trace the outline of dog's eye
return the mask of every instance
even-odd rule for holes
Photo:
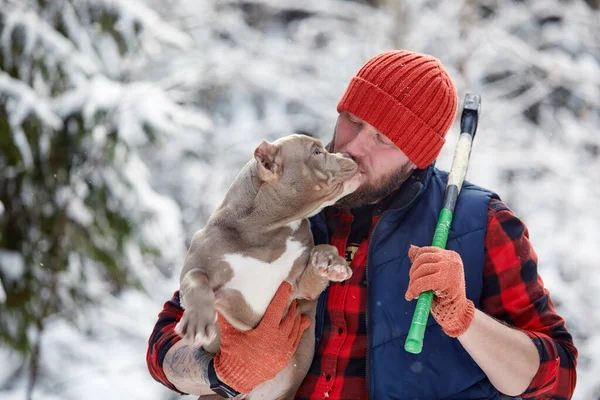
[[[319,155],[323,153],[320,148],[314,148],[313,151],[312,155]]]

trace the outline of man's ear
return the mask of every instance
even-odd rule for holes
[[[265,182],[272,182],[278,178],[282,170],[280,152],[280,146],[263,141],[256,149],[254,153],[254,156],[257,163],[257,171],[260,179]]]

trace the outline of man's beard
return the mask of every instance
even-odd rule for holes
[[[408,179],[414,170],[411,163],[409,162],[373,183],[366,183],[362,185],[354,192],[340,199],[335,205],[335,207],[348,209],[376,203],[400,187],[402,183]]]

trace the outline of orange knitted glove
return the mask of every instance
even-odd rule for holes
[[[256,386],[275,377],[277,373],[284,369],[295,352],[303,333],[309,326],[311,322],[309,318],[296,312],[297,305],[296,300],[292,301],[286,316],[283,317],[293,287],[287,282],[283,282],[274,296],[258,326],[254,329],[249,331],[239,331],[229,324],[223,316],[219,315],[218,321],[221,341],[220,350],[214,358],[214,366],[219,379],[240,393],[249,393]]]
[[[472,301],[467,299],[463,264],[459,255],[453,251],[429,246],[420,248],[412,245],[409,250],[408,254],[413,264],[409,273],[410,281],[405,296],[407,301],[418,298],[419,294],[425,291],[432,290],[434,294],[431,311],[434,318],[448,336],[457,337],[463,334],[469,327],[474,317],[474,305]]]

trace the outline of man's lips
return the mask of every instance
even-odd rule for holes
[[[367,175],[365,171],[359,167],[355,172],[353,176],[354,177],[358,175],[362,178],[366,177],[366,175]]]
[[[353,175],[348,179],[354,181],[359,181],[361,184],[364,179],[365,175],[362,171],[357,169]]]
[[[345,158],[348,158],[353,160],[357,165],[357,168],[354,173],[349,179],[353,179],[357,177],[364,178],[366,175],[365,171],[361,168],[359,162],[350,154],[346,152],[339,152],[337,153],[341,155]]]

